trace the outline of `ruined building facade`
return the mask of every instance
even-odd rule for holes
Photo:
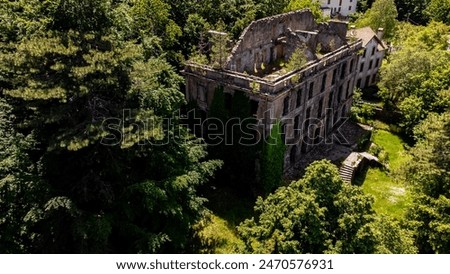
[[[307,9],[279,15],[254,21],[245,29],[226,60],[223,67],[219,69],[190,62],[186,66],[184,72],[186,80],[186,96],[188,101],[196,101],[199,107],[207,116],[216,91],[223,88],[226,100],[238,92],[243,92],[249,99],[253,116],[257,118],[259,131],[262,136],[267,136],[273,124],[281,120],[283,132],[283,138],[287,145],[284,166],[286,170],[294,166],[296,162],[316,144],[325,140],[338,125],[341,117],[348,117],[351,106],[359,52],[362,47],[361,41],[347,37],[347,24],[336,21],[325,23],[316,23],[311,12]],[[291,57],[296,49],[300,50],[306,60],[303,66],[288,72],[283,66]]]

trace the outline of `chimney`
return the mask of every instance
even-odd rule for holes
[[[381,40],[383,39],[384,33],[384,29],[382,28],[378,28],[376,36]]]

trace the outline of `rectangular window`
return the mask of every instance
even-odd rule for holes
[[[372,50],[372,57],[375,53],[376,47],[375,46]]]
[[[333,86],[336,82],[337,72],[337,69],[334,69],[333,73],[332,84]]]
[[[296,104],[296,108],[299,108],[301,106],[302,98],[302,89],[300,89],[297,93]]]
[[[353,10],[352,9],[352,6],[349,6],[349,11]]]
[[[312,98],[314,93],[314,82],[311,82],[310,84],[308,96],[308,100]]]
[[[341,73],[340,78],[343,79],[345,78],[347,71],[346,72],[347,68],[347,63],[345,63],[347,62],[343,63],[341,69]]]
[[[376,80],[376,75],[375,73],[372,77],[372,84],[375,84]]]
[[[283,116],[286,116],[289,112],[289,104],[290,100],[289,96],[285,98],[284,101]]]
[[[338,12],[341,12],[341,7],[339,7],[338,10]]]
[[[339,6],[343,5],[342,4],[342,0],[339,0]]]
[[[364,52],[363,57],[366,57],[367,53],[367,49],[365,49]]]
[[[328,0],[328,5],[332,4],[331,3],[331,0]]]
[[[311,108],[308,108],[306,114],[306,118],[304,124],[303,134],[307,136],[308,136],[308,131],[310,123],[311,113]]]
[[[225,93],[224,97],[225,103],[225,108],[229,111],[231,110],[232,106],[232,95],[229,93]]]
[[[299,131],[299,126],[300,116],[296,116],[294,122],[294,134],[296,137],[299,135],[300,129]]]
[[[282,141],[285,145],[286,143],[286,133],[287,125],[285,124],[283,124],[281,128],[281,132],[282,130],[281,135]]]
[[[325,72],[322,79],[321,90],[321,92],[324,92],[326,87],[327,75]]]
[[[369,70],[372,69],[373,62],[372,59],[369,63]]]
[[[354,59],[352,59],[350,65],[350,73],[354,72],[353,71],[354,65]]]
[[[361,83],[362,79],[361,78],[357,80],[357,85],[355,85],[359,88],[361,88]]]
[[[259,101],[251,100],[250,101],[250,105],[251,113],[252,115],[256,115],[258,111],[259,107]]]
[[[323,109],[323,105],[324,101],[323,98],[322,98],[319,103],[318,114],[318,116],[319,120],[322,116]]]
[[[380,59],[378,58],[376,59],[376,63],[375,67],[378,68],[380,64]]]
[[[363,72],[364,68],[364,63],[361,63],[360,70],[360,72]]]
[[[337,102],[339,104],[341,103],[342,97],[343,88],[341,85],[339,88]]]
[[[368,87],[370,84],[370,76],[367,76],[365,84],[365,87]]]
[[[334,92],[331,92],[329,97],[328,104],[328,108],[331,109],[333,105],[334,96]]]

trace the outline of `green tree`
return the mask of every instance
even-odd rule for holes
[[[306,8],[310,9],[314,16],[317,20],[323,20],[323,13],[321,9],[321,5],[319,1],[301,0],[291,0],[288,5],[284,8],[284,12],[306,9]]]
[[[433,20],[442,22],[446,24],[450,24],[450,0],[430,0],[430,2],[424,11],[424,13],[430,17]]]
[[[414,203],[407,216],[408,220],[412,221],[413,226],[415,229],[415,239],[420,252],[423,253],[443,253],[447,254],[450,250],[450,216],[449,212],[450,206],[450,114],[448,111],[440,115],[436,114],[430,114],[415,130],[415,135],[418,141],[415,147],[411,149],[410,153],[413,158],[405,165],[404,172],[405,179],[413,187],[414,195]]]
[[[46,190],[45,185],[40,182],[37,165],[33,163],[27,153],[33,144],[32,136],[25,136],[16,132],[13,125],[14,121],[14,116],[12,113],[12,107],[7,104],[1,97],[0,100],[0,210],[2,213],[0,219],[0,253],[18,253],[27,252],[28,248],[33,245],[32,237],[33,239],[32,221],[33,211],[44,202]]]
[[[389,216],[383,215],[375,217],[375,221],[370,224],[369,226],[377,243],[375,252],[373,253],[380,254],[416,254],[418,251],[414,241],[413,232],[407,226],[403,220],[399,221]]]
[[[396,28],[398,15],[394,0],[376,0],[371,7],[356,23],[359,27],[369,26],[375,31],[380,28],[384,28],[385,39],[389,39],[393,37]]]
[[[430,0],[394,0],[398,11],[398,19],[403,22],[404,20],[423,25],[427,24],[430,18],[423,12],[429,4]]]
[[[271,1],[269,0],[254,0],[254,1],[256,5],[256,16],[257,18],[261,18],[278,14],[282,13],[286,8],[290,1],[290,0]]]
[[[49,12],[35,12],[36,18],[28,18],[27,11],[41,11],[49,2],[37,1],[33,7],[23,1],[8,10],[13,33],[26,21],[38,25],[39,33],[26,30],[19,35],[7,37],[2,41],[0,55],[0,80],[5,98],[10,102],[16,115],[15,124],[21,131],[33,132],[37,143],[35,156],[41,164],[42,178],[47,182],[51,200],[35,211],[36,226],[42,230],[35,238],[36,245],[28,252],[67,253],[77,252],[88,253],[118,252],[126,253],[172,252],[186,250],[192,231],[191,226],[202,214],[204,200],[196,193],[197,187],[212,176],[220,161],[202,161],[206,156],[205,147],[173,119],[171,125],[163,124],[163,118],[170,118],[184,103],[184,96],[179,90],[182,79],[164,59],[146,53],[145,41],[127,40],[122,29],[122,22],[116,20],[119,11],[130,17],[144,15],[156,2],[139,1],[138,10],[112,7],[110,1],[57,1]],[[138,16],[144,32],[151,34],[158,31],[158,22],[148,22]],[[15,39],[15,45],[8,43],[5,39]]]
[[[372,198],[364,195],[361,188],[344,183],[339,176],[337,168],[328,161],[321,161],[313,164],[306,169],[306,174],[300,181],[294,182],[286,187],[282,187],[265,199],[259,198],[255,207],[257,217],[245,221],[238,228],[240,235],[244,241],[249,252],[256,253],[372,253],[375,249],[375,242],[371,231],[368,225],[373,221]]]
[[[446,106],[446,93],[450,86],[450,70],[448,66],[450,59],[450,55],[445,49],[449,27],[441,23],[432,22],[426,27],[414,27],[410,25],[402,25],[401,30],[405,30],[403,34],[400,31],[398,37],[394,39],[397,50],[392,53],[381,69],[380,94],[385,101],[387,106],[400,110],[403,116],[402,125],[408,135],[412,137],[412,132],[415,126],[427,116],[431,112],[441,112],[448,108],[448,103]]]

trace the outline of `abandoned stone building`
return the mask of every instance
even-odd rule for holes
[[[301,10],[254,21],[245,29],[226,60],[222,68],[216,69],[211,66],[188,62],[183,73],[186,79],[186,96],[188,101],[195,101],[206,116],[218,87],[223,88],[226,100],[238,92],[243,92],[249,99],[253,115],[257,118],[259,132],[266,137],[277,120],[281,121],[284,140],[287,145],[284,167],[287,171],[306,153],[312,149],[316,143],[324,140],[336,128],[341,117],[348,117],[351,106],[359,53],[362,47],[362,41],[347,36],[347,24],[339,21],[330,21],[326,23],[316,23],[310,10]],[[300,49],[306,60],[302,66],[288,72],[282,64],[289,61],[296,49]]]

